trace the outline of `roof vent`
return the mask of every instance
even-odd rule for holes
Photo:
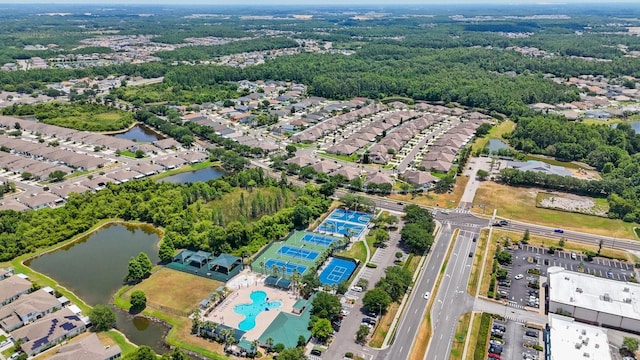
[[[565,275],[564,279],[568,281],[570,280],[568,276],[567,278]]]
[[[583,352],[583,357],[588,358],[590,358],[590,354],[586,352],[584,354]]]
[[[629,287],[626,287],[622,290],[625,292],[630,292],[630,291]]]
[[[576,292],[581,293],[583,293],[583,290],[580,288],[576,288]]]
[[[576,343],[575,346],[576,349],[580,349],[582,347],[582,343]]]
[[[584,328],[581,332],[582,335],[586,335],[586,331]]]
[[[632,299],[630,298],[625,298],[624,301],[626,303],[632,303]]]
[[[610,295],[607,293],[606,292],[603,296],[603,300],[609,302],[611,301]]]

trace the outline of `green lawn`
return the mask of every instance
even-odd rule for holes
[[[325,152],[319,153],[321,152],[317,153],[322,157],[324,157],[332,159],[340,160],[348,162],[357,162],[359,158],[358,154],[353,154],[349,156],[345,155],[330,154]]]
[[[356,259],[360,261],[360,263],[364,263],[366,260],[366,252],[365,243],[361,241],[353,243],[350,249],[339,253],[337,255],[349,258]]]
[[[635,239],[634,224],[602,217],[541,208],[536,207],[537,193],[542,190],[531,188],[512,187],[487,181],[480,185],[473,202],[473,211],[478,211],[480,205],[486,206],[487,213],[491,213],[493,209],[497,209],[497,215],[504,218],[553,227],[605,236],[609,236],[621,238]]]
[[[477,138],[472,145],[472,153],[482,150],[488,144],[490,139],[498,139],[502,140],[502,135],[509,133],[513,130],[515,126],[514,122],[510,120],[507,120],[500,123],[493,127],[487,135],[481,138]]]

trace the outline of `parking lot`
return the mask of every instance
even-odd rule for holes
[[[498,320],[494,320],[492,325],[491,334],[491,340],[488,349],[488,355],[489,359],[493,358],[498,359],[495,355],[490,355],[492,352],[499,356],[500,359],[511,359],[538,360],[540,357],[538,351],[531,347],[535,344],[541,344],[542,340],[542,334],[539,330],[527,327],[521,323],[507,320],[503,321]]]
[[[568,251],[557,251],[553,254],[549,254],[547,249],[522,244],[521,248],[510,247],[505,249],[512,254],[512,264],[503,266],[507,271],[507,279],[498,282],[496,291],[504,298],[509,300],[509,305],[515,307],[527,307],[539,308],[540,304],[544,305],[544,299],[540,292],[545,290],[539,288],[543,286],[538,274],[529,273],[539,271],[541,276],[546,276],[548,267],[559,266],[572,271],[581,272],[618,281],[629,281],[634,270],[633,265],[621,261],[598,258],[594,258],[592,262],[587,261],[586,256]]]

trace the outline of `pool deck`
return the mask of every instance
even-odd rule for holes
[[[246,332],[244,337],[251,341],[259,338],[280,312],[283,311],[291,313],[294,305],[297,300],[292,293],[265,286],[264,281],[265,277],[261,275],[247,272],[244,272],[232,279],[226,286],[234,292],[230,295],[207,316],[202,318],[203,321],[210,321],[237,328],[239,323],[244,320],[244,316],[234,312],[234,307],[239,304],[246,304],[251,303],[250,294],[254,291],[265,291],[270,301],[278,300],[282,302],[282,306],[277,309],[261,312],[256,319],[256,326],[252,329]]]

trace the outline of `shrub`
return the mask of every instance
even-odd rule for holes
[[[367,263],[366,266],[368,268],[377,268],[377,264],[371,263]]]
[[[347,352],[346,354],[345,352],[345,357],[347,358],[351,358],[349,359],[353,358],[353,353],[351,352]]]

